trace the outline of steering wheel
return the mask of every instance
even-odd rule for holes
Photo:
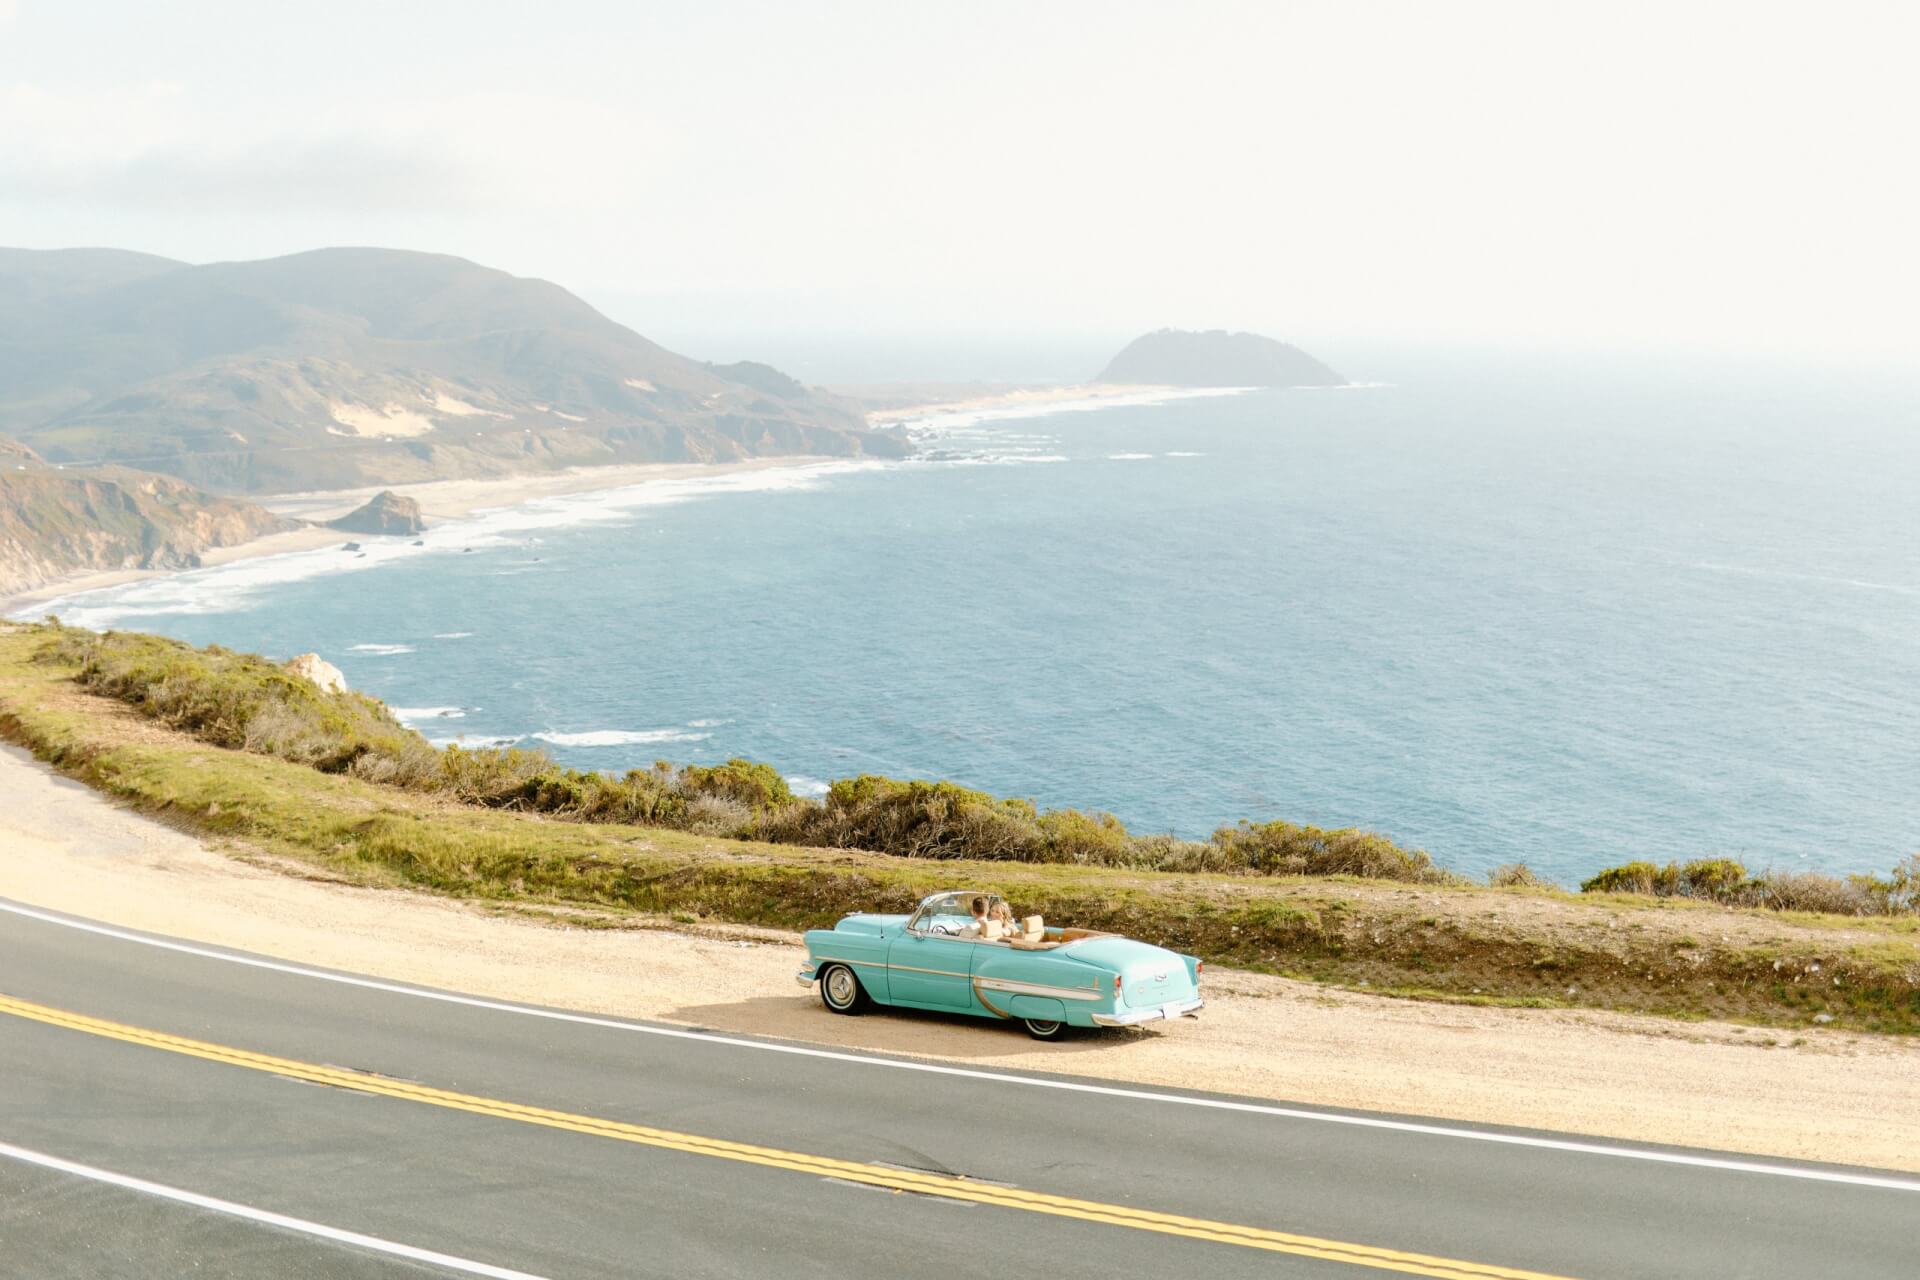
[[[957,931],[946,925],[937,923],[931,926],[930,932],[934,934],[950,936]]]

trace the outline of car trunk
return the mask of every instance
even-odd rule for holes
[[[1197,992],[1183,957],[1170,951],[1128,939],[1108,937],[1069,944],[1069,953],[1075,958],[1119,973],[1122,977],[1122,1002],[1128,1007],[1149,1007],[1192,998]]]

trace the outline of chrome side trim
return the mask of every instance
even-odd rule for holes
[[[811,959],[808,963],[816,967],[821,963],[834,962],[871,967],[889,968],[884,962],[827,955],[821,955]]]
[[[969,979],[971,975],[965,972],[957,973],[950,971],[936,970],[904,965],[875,962],[855,962],[873,964],[894,971],[901,971],[925,974],[936,976],[945,976],[963,979]]]
[[[1196,1014],[1204,1005],[1204,1001],[1197,998],[1192,1000],[1110,1014],[1091,1014],[1091,1020],[1097,1026],[1123,1026],[1163,1019],[1169,1019]]]
[[[974,980],[976,986],[988,990],[1013,994],[1024,994],[1085,1001],[1097,1001],[1102,998],[1098,989],[1072,988],[976,976]]]

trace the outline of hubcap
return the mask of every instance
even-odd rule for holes
[[[1032,1031],[1041,1036],[1050,1036],[1056,1033],[1061,1025],[1057,1022],[1043,1021],[1031,1021],[1028,1025]]]
[[[850,971],[844,968],[835,968],[828,976],[826,983],[827,998],[837,1006],[844,1006],[852,1002],[855,991],[855,981]]]

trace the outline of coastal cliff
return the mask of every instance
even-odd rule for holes
[[[1103,383],[1164,385],[1186,387],[1299,387],[1344,385],[1347,380],[1325,364],[1295,346],[1252,333],[1217,330],[1200,332],[1168,329],[1146,334],[1130,343],[1109,362],[1096,381]]]
[[[190,568],[199,564],[202,551],[232,546],[297,526],[249,502],[209,495],[175,478],[121,468],[69,472],[45,465],[23,448],[0,444],[0,592],[23,591],[81,571]]]

